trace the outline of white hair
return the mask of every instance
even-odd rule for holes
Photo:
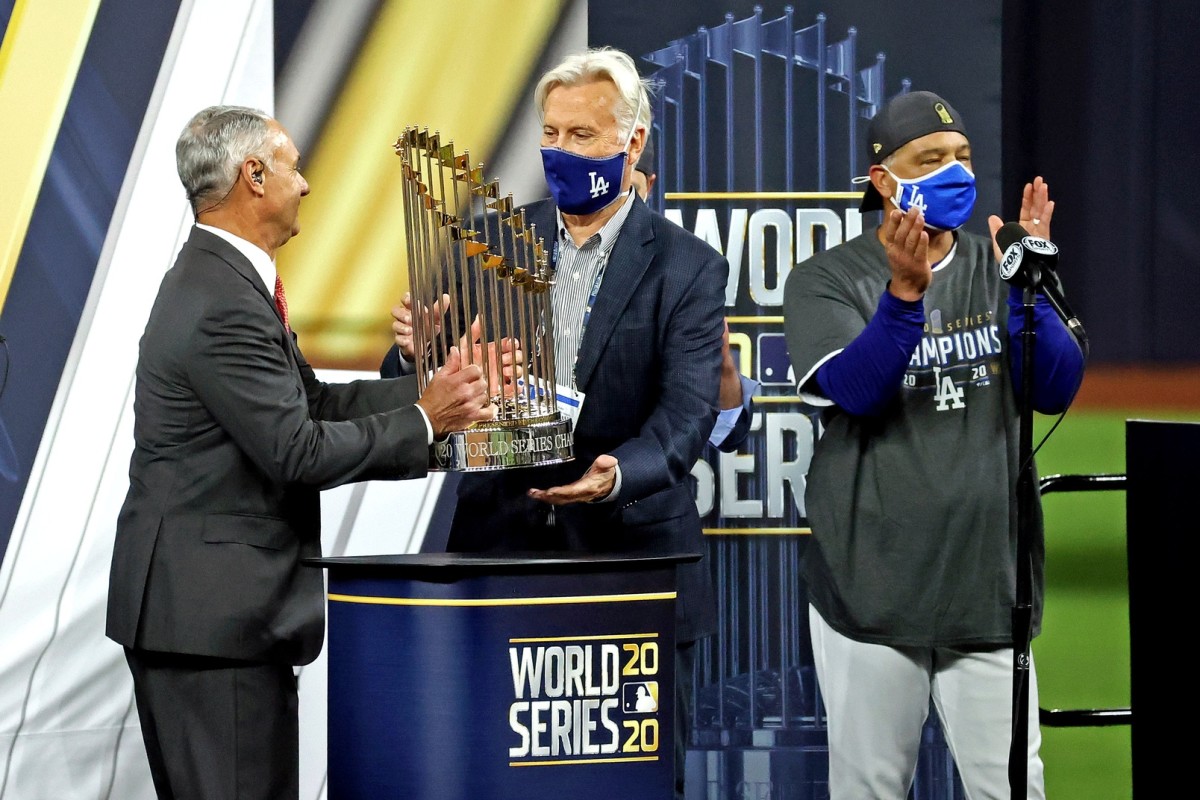
[[[199,112],[187,123],[176,144],[177,170],[194,212],[220,202],[230,190],[245,159],[251,156],[262,160],[268,169],[273,169],[274,148],[269,146],[268,139],[272,134],[270,124],[274,118],[260,110],[239,106],[225,105],[208,107]]]
[[[572,55],[542,76],[536,87],[534,97],[540,120],[544,121],[546,100],[551,91],[559,86],[574,87],[599,80],[610,80],[617,88],[620,101],[613,110],[621,138],[627,137],[638,124],[649,132],[652,119],[648,91],[649,83],[640,78],[632,58],[622,51],[607,46]]]

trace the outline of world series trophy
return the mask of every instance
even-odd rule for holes
[[[555,464],[574,459],[571,417],[560,411],[555,376],[552,303],[549,295],[554,276],[544,242],[526,221],[523,209],[515,212],[512,194],[501,198],[498,180],[483,181],[483,164],[471,166],[469,151],[456,153],[452,141],[442,145],[439,133],[408,126],[393,145],[402,163],[407,250],[413,321],[413,347],[419,391],[424,392],[432,375],[445,364],[459,335],[467,336],[461,352],[462,364],[478,363],[489,380],[497,418],[452,433],[432,446],[430,469],[477,471]],[[501,343],[519,342],[525,361],[505,374]],[[453,334],[438,333],[447,321]],[[445,294],[450,297],[448,308],[441,301]]]

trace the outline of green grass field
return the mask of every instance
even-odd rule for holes
[[[1124,492],[1050,493],[1042,499],[1046,522],[1046,600],[1042,635],[1034,641],[1033,649],[1043,708],[1083,709],[1130,706],[1129,637]],[[1131,797],[1130,731],[1127,725],[1101,728],[1043,728],[1042,754],[1046,770],[1047,795],[1054,800],[1112,800]],[[1125,419],[1176,419],[1200,421],[1200,412],[1128,411],[1095,411],[1074,409],[1036,456],[1040,475],[1110,473],[1125,472]],[[1048,431],[1054,419],[1039,419],[1035,443]]]

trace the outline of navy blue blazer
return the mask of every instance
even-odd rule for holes
[[[717,415],[727,262],[715,249],[636,199],[615,244],[579,350],[575,380],[587,397],[575,429],[575,461],[562,465],[463,475],[447,550],[464,552],[566,551],[631,555],[705,551],[689,475],[709,436]],[[549,525],[550,506],[526,497],[528,487],[545,488],[577,481],[600,453],[618,458],[622,484],[616,501],[558,506]],[[715,629],[715,606],[708,564],[703,560],[680,568],[676,639],[687,643]],[[526,206],[526,217],[550,243],[557,231],[555,204],[546,199]]]

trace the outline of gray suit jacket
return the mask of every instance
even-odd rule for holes
[[[361,381],[343,385],[321,384],[283,325],[272,299],[248,260],[224,239],[195,228],[163,280],[140,345],[134,400],[135,446],[130,465],[130,487],[118,520],[109,587],[107,635],[121,644],[147,650],[295,664],[309,663],[319,653],[324,637],[324,596],[321,570],[300,565],[301,559],[320,555],[319,490],[356,480],[423,477],[428,462],[427,427],[414,403],[417,389],[412,379]]]
[[[704,551],[702,533],[689,475],[706,442],[717,416],[727,261],[708,244],[650,210],[636,197],[611,254],[578,354],[575,379],[587,396],[574,432],[576,459],[567,464],[490,473],[463,474],[448,550],[494,552],[563,550],[630,555]],[[623,484],[616,501],[563,506],[555,510],[555,526],[546,527],[548,506],[524,496],[528,486],[548,487],[576,481],[599,454],[613,454],[619,461]],[[683,643],[704,636],[715,628],[715,606],[707,562],[680,567],[676,638]],[[556,234],[556,208],[550,200],[526,206],[527,218],[550,243]]]

